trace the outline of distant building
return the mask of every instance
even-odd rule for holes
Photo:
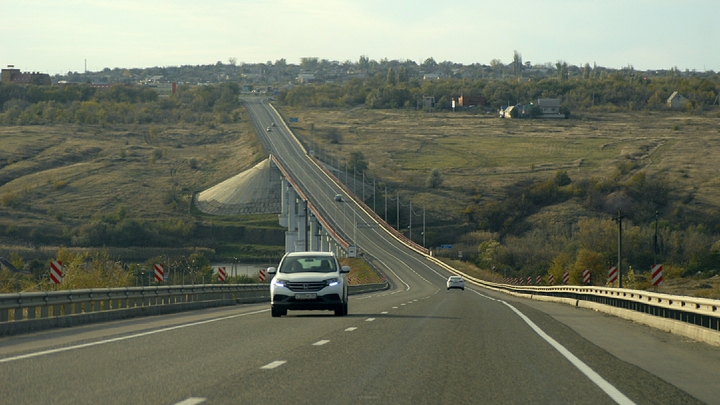
[[[524,105],[519,104],[512,106],[508,106],[500,109],[499,113],[501,118],[539,118],[562,119],[566,118],[565,114],[561,112],[561,105],[559,99],[546,99],[538,99],[537,103],[533,103]]]
[[[36,72],[23,72],[10,66],[6,69],[2,69],[0,73],[0,82],[8,84],[13,83],[18,84],[51,85],[51,77],[47,74]]]
[[[424,74],[423,79],[424,80],[436,80],[440,79],[440,75],[435,73],[427,73],[429,74]]]
[[[316,82],[316,79],[313,73],[300,73],[297,77],[297,79],[296,79],[298,83],[312,83]]]
[[[486,105],[487,101],[485,97],[479,96],[469,96],[461,95],[457,100],[458,105],[463,107],[478,106],[482,106]]]
[[[542,98],[537,100],[537,104],[536,105],[540,107],[542,111],[542,118],[565,118],[564,115],[560,113],[561,104],[559,99]]]
[[[671,94],[671,96],[667,99],[666,104],[668,108],[677,109],[684,108],[689,102],[689,100],[680,94],[676,91]]]

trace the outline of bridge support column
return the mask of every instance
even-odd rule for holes
[[[309,246],[311,251],[327,251],[322,249],[321,242],[322,237],[321,234],[322,229],[321,225],[317,219],[314,215],[310,215],[310,240]]]
[[[308,227],[307,202],[302,200],[298,198],[297,209],[298,209],[297,222],[297,238],[294,244],[294,251],[298,252],[307,251],[308,247],[307,233]]]
[[[285,242],[285,248],[286,252],[295,252],[296,241],[298,237],[298,226],[296,210],[297,210],[297,195],[294,189],[288,185],[287,190],[287,228]]]
[[[288,226],[288,212],[289,208],[288,195],[288,183],[285,177],[281,177],[281,212],[279,216],[279,222],[280,226],[287,228]]]
[[[320,237],[321,247],[320,245],[320,250],[326,252],[330,252],[330,246],[329,242],[331,238],[330,236],[325,229],[322,229]]]

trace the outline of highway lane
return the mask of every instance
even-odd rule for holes
[[[288,317],[270,318],[267,304],[205,310],[164,317],[155,317],[37,333],[0,340],[0,403],[17,404],[176,404],[191,398],[202,398],[206,404],[268,403],[323,404],[425,404],[528,403],[609,404],[615,402],[515,314],[502,295],[474,289],[446,291],[436,284],[432,292],[405,288],[351,297],[349,317],[335,317],[329,312],[291,312]],[[641,368],[617,359],[544,313],[517,301],[514,306],[634,402],[647,404],[698,403],[694,398]]]
[[[380,228],[348,228],[348,224],[361,223],[368,223],[372,221],[359,207],[349,201],[342,209],[325,208],[334,194],[343,192],[331,182],[323,172],[314,168],[297,142],[280,122],[280,117],[265,104],[255,103],[247,107],[252,110],[262,110],[267,122],[277,121],[282,131],[272,136],[274,151],[289,159],[284,163],[293,167],[301,185],[310,199],[327,213],[333,223],[340,225],[351,240],[355,239],[356,243],[386,264],[386,270],[408,275],[407,282],[417,287],[424,282],[433,284],[439,278],[444,279],[448,274],[443,270],[429,263],[420,255],[408,249]],[[656,331],[645,328],[637,328],[631,331],[625,330],[617,336],[609,331],[593,328],[592,323],[578,326],[574,317],[566,317],[562,320],[585,334],[585,338],[614,353],[633,358],[636,364],[647,369],[650,364],[657,366],[651,371],[693,391],[698,396],[706,400],[719,397],[720,391],[700,388],[709,384],[693,383],[692,381],[708,381],[698,370],[712,370],[718,359],[715,348],[702,347],[709,350],[709,358],[714,359],[708,364],[703,364],[704,360],[697,359],[688,348],[667,347],[661,339],[656,339],[652,342],[647,342],[651,348],[636,346],[633,342],[644,341],[645,336]],[[662,361],[662,354],[670,350],[684,353],[684,358],[696,358],[696,366],[682,367],[680,361],[683,356],[679,355],[675,356],[675,362]],[[680,368],[693,378],[678,377]],[[627,355],[641,351],[645,353],[641,358]],[[542,306],[547,310],[550,306],[532,302],[533,307]],[[613,329],[625,324],[621,323],[612,325]],[[613,336],[612,340],[603,335]],[[617,349],[626,346],[627,350]],[[595,334],[589,335],[589,330]]]
[[[586,403],[690,404],[699,402],[717,403],[720,398],[716,372],[720,369],[720,355],[716,348],[685,344],[648,328],[590,311],[510,297],[470,285],[465,291],[445,291],[444,284],[447,273],[411,251],[403,250],[397,241],[377,228],[358,229],[358,242],[381,262],[394,286],[393,290],[351,297],[348,317],[333,317],[330,312],[290,312],[288,317],[271,318],[268,304],[238,306],[106,323],[0,339],[0,403],[23,404],[171,404],[184,403],[231,404],[244,403],[339,404]],[[303,155],[292,151],[292,144],[278,140],[294,169],[313,192],[325,193],[317,205],[331,208],[334,191],[311,166],[303,166]],[[334,222],[349,221],[352,204],[334,213]],[[252,114],[278,120],[262,105],[247,107]],[[664,353],[673,353],[669,363],[663,364]],[[625,347],[620,350],[610,347],[614,341]],[[351,215],[369,221],[358,210]],[[677,359],[688,359],[688,364],[678,364]]]

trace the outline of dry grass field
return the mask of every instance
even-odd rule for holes
[[[192,221],[190,202],[193,193],[210,187],[256,164],[265,156],[245,116],[241,123],[224,125],[205,124],[112,126],[107,128],[71,125],[0,127],[0,246],[5,253],[13,250],[13,233],[24,234],[30,229],[62,233],[91,221],[95,217],[115,214],[122,209],[128,217],[145,220]]]
[[[568,120],[534,120],[500,119],[495,116],[454,112],[430,113],[358,108],[348,110],[296,109],[280,107],[284,117],[299,117],[299,123],[292,123],[292,129],[307,142],[320,145],[317,152],[323,157],[329,155],[341,162],[356,150],[362,152],[369,163],[369,171],[380,180],[395,185],[418,207],[425,206],[437,216],[453,216],[469,204],[473,196],[500,197],[503,187],[525,180],[553,178],[558,170],[566,170],[573,180],[585,178],[607,178],[616,175],[619,166],[631,162],[635,168],[623,177],[628,179],[640,170],[648,174],[664,173],[672,185],[674,195],[700,211],[720,209],[720,121],[717,114],[702,117],[679,113],[642,112],[632,113],[587,113]],[[424,181],[435,167],[441,171],[444,181],[438,191],[428,193]],[[325,136],[329,128],[339,129],[342,139],[338,144],[329,143]],[[569,215],[576,209],[568,205]]]

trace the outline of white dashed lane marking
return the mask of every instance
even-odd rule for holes
[[[273,369],[278,367],[286,363],[286,361],[274,361],[260,368],[263,369]]]
[[[312,344],[315,346],[321,346],[329,342],[329,340],[321,340]]]
[[[371,322],[375,320],[375,318],[370,318],[366,319],[366,322]]]
[[[384,311],[382,312],[380,313],[382,314],[388,314],[388,311]]]
[[[350,327],[344,330],[348,332],[350,331],[353,331],[357,329],[357,327]]]

